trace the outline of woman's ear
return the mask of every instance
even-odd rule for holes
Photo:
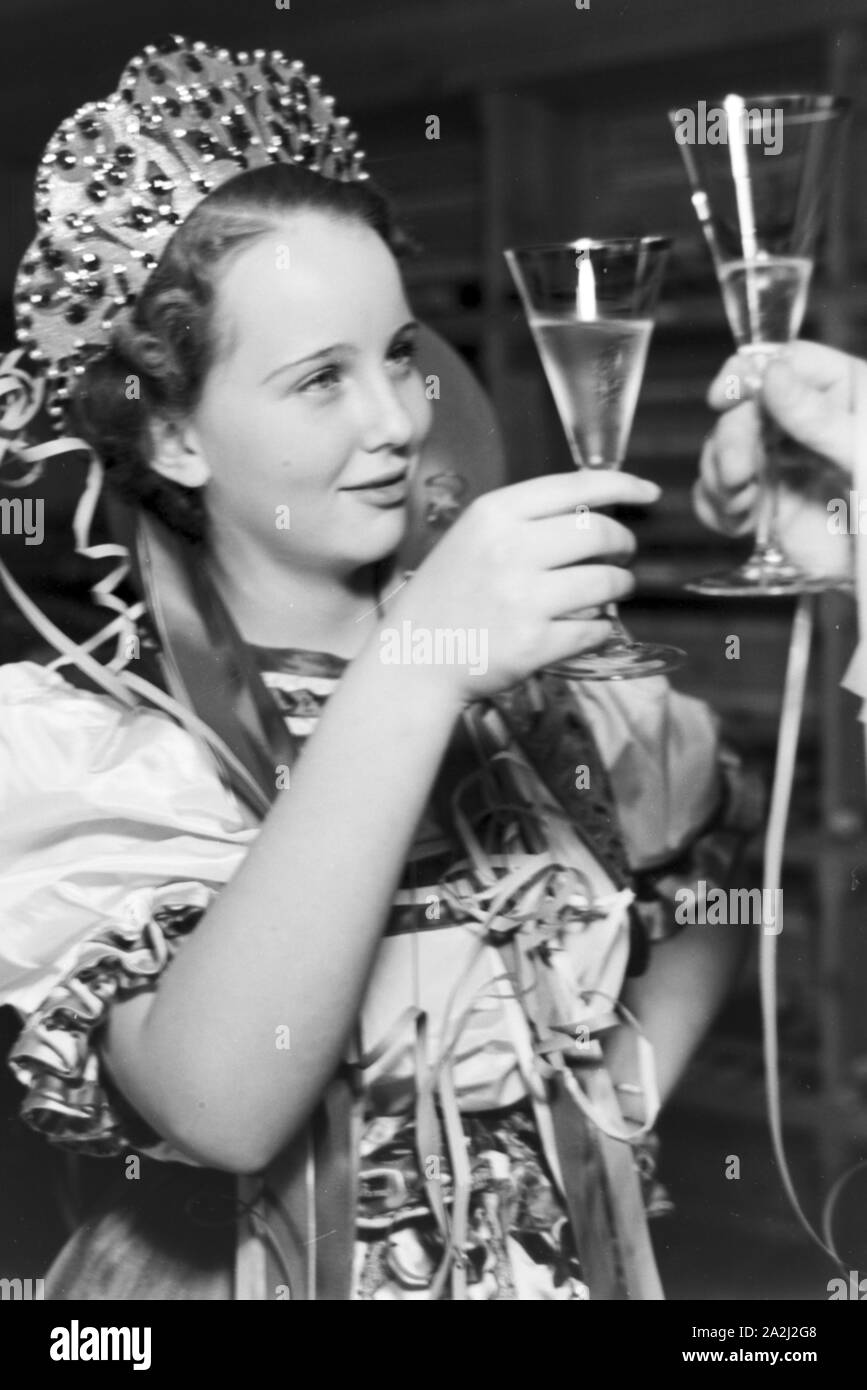
[[[152,443],[151,467],[165,478],[188,487],[196,488],[204,486],[210,480],[210,470],[202,452],[196,431],[190,423],[159,417],[150,424]]]

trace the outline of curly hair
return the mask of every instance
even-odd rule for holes
[[[169,527],[195,542],[205,539],[206,517],[201,489],[185,486],[164,477],[151,466],[153,418],[184,414],[196,406],[209,371],[223,347],[215,311],[220,272],[232,258],[261,237],[280,227],[288,214],[307,210],[362,223],[375,231],[398,257],[409,248],[408,239],[395,227],[387,201],[369,181],[339,182],[294,165],[275,164],[236,175],[202,200],[175,233],[129,314],[117,320],[107,351],[89,364],[79,380],[70,406],[76,428],[104,461],[108,483],[126,500],[151,511]]]

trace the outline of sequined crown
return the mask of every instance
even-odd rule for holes
[[[241,171],[276,162],[298,163],[325,176],[345,181],[367,178],[348,118],[334,116],[333,99],[320,93],[319,80],[278,52],[231,53],[177,37],[158,47],[148,47],[124,68],[117,91],[106,100],[88,103],[62,124],[48,144],[37,174],[35,202],[38,231],[21,264],[14,291],[19,340],[46,372],[50,415],[60,425],[73,376],[107,346],[115,315],[132,305],[176,229],[205,195]]]

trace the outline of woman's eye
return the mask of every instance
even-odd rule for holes
[[[389,354],[389,360],[401,367],[409,368],[414,364],[417,354],[417,346],[414,340],[404,340],[393,347]]]
[[[330,390],[339,385],[341,377],[340,369],[335,365],[323,368],[307,379],[300,385],[299,389],[304,392],[311,392],[315,393]]]

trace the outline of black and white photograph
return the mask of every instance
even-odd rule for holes
[[[118,1361],[161,1377],[158,1304],[320,1301],[571,1301],[684,1305],[665,1364],[824,1362],[821,1303],[867,1300],[867,414],[867,0],[150,0],[2,0],[0,68],[0,1303],[55,1303],[33,1365]],[[625,1309],[616,1336],[653,1324]]]

